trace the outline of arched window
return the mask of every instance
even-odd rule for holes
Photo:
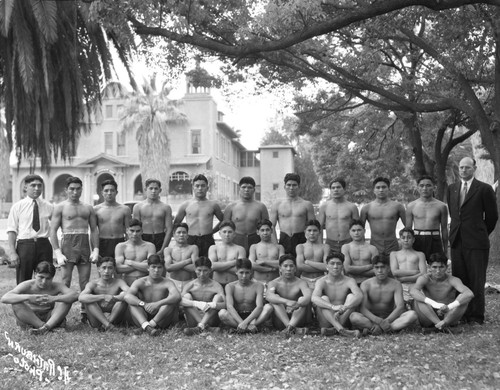
[[[181,171],[177,171],[170,175],[169,194],[173,195],[186,194],[191,194],[192,190],[192,185],[189,174]]]

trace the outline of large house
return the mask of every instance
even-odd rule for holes
[[[283,196],[283,178],[286,173],[294,170],[293,156],[295,152],[291,146],[279,145],[262,146],[257,150],[248,150],[239,142],[238,135],[223,119],[223,115],[217,108],[217,104],[210,92],[210,88],[195,87],[188,81],[185,95],[181,100],[179,109],[186,114],[187,122],[170,127],[170,151],[171,155],[169,193],[165,200],[176,210],[181,202],[191,197],[191,179],[198,173],[204,173],[210,180],[210,198],[226,202],[236,199],[238,195],[238,181],[243,176],[252,176],[257,182],[256,197],[269,204],[275,199]],[[49,173],[37,171],[45,180],[45,198],[57,203],[65,198],[65,179],[70,176],[79,176],[83,182],[82,201],[93,204],[101,203],[100,184],[111,177],[118,183],[118,202],[124,202],[143,199],[142,181],[139,167],[138,148],[134,133],[119,131],[119,112],[126,100],[125,90],[120,84],[112,82],[104,89],[101,109],[93,116],[91,132],[82,135],[77,142],[76,151],[70,161],[53,162]],[[32,170],[32,166],[39,166],[36,161],[21,161],[20,169],[13,169],[13,201],[23,198],[23,180]]]

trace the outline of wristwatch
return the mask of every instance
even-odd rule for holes
[[[145,305],[146,304],[142,301],[140,301],[139,304],[139,306],[144,307]]]

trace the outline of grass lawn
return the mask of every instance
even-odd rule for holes
[[[0,388],[5,389],[233,389],[341,389],[368,388],[393,389],[500,389],[500,294],[487,294],[487,322],[481,327],[463,326],[464,332],[456,335],[448,334],[421,335],[418,331],[353,340],[339,337],[325,338],[307,335],[286,339],[277,334],[244,335],[210,334],[188,337],[178,330],[171,330],[156,338],[109,333],[103,334],[78,323],[79,306],[74,305],[68,318],[68,330],[64,332],[52,332],[45,336],[31,336],[17,327],[9,306],[0,304],[0,327],[2,340],[0,344]],[[40,355],[45,361],[52,359],[56,367],[55,376],[44,370],[42,381],[19,366],[15,359],[20,360],[23,356],[9,345],[7,337],[16,342],[25,350]],[[0,265],[0,296],[15,286],[14,270]],[[500,284],[500,264],[490,266],[488,282]],[[69,382],[59,379],[58,365],[62,370],[66,365]],[[58,272],[55,280],[61,280]]]

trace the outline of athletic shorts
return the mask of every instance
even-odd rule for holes
[[[309,278],[302,275],[301,274],[300,278],[305,281],[307,282],[309,289],[313,291],[315,287],[317,280],[321,279],[324,275],[319,276],[315,278]]]
[[[244,320],[253,312],[251,311],[241,311],[243,312],[238,312],[239,317],[240,316],[242,320]]]
[[[177,280],[170,278],[170,279],[175,285],[179,291],[179,293],[182,293],[183,287],[187,285],[188,283],[192,281],[193,280],[181,281]]]
[[[142,234],[142,239],[145,241],[150,242],[154,244],[157,252],[162,248],[166,233],[164,232],[160,233],[148,234]]]
[[[210,246],[215,245],[215,242],[212,234],[209,234],[205,235],[200,235],[202,236],[194,235],[188,235],[188,244],[191,245],[196,245],[199,249],[199,256],[203,256],[207,257]]]
[[[255,244],[260,242],[260,238],[256,233],[250,234],[243,234],[235,233],[233,243],[237,245],[239,245],[245,248],[247,257],[248,257],[249,253],[249,249],[251,245]]]
[[[292,254],[296,258],[296,249],[297,245],[301,244],[306,242],[306,240],[304,232],[294,233],[291,237],[287,234],[283,232],[280,232],[279,244],[283,246],[286,254]]]
[[[423,230],[415,230],[415,241],[413,245],[413,249],[424,253],[427,260],[429,259],[431,254],[436,253],[443,253],[442,240],[438,230],[433,231]],[[428,233],[424,235],[420,235],[421,232]]]
[[[61,249],[62,253],[66,256],[68,262],[77,264],[78,265],[85,264],[89,263],[90,251],[90,247],[89,238],[88,234],[63,234],[61,245]]]
[[[352,238],[344,239],[346,240],[342,240],[336,241],[338,240],[332,240],[327,238],[326,241],[326,245],[327,243],[330,247],[330,254],[334,252],[338,252],[341,253],[341,249],[343,245],[352,242]]]
[[[99,255],[102,257],[111,257],[115,258],[115,247],[120,243],[125,242],[125,238],[100,238],[99,241]]]
[[[382,240],[370,239],[370,244],[376,247],[378,251],[379,254],[391,255],[389,254],[394,251],[398,251],[400,249],[398,240],[395,237],[394,239],[388,240]]]

